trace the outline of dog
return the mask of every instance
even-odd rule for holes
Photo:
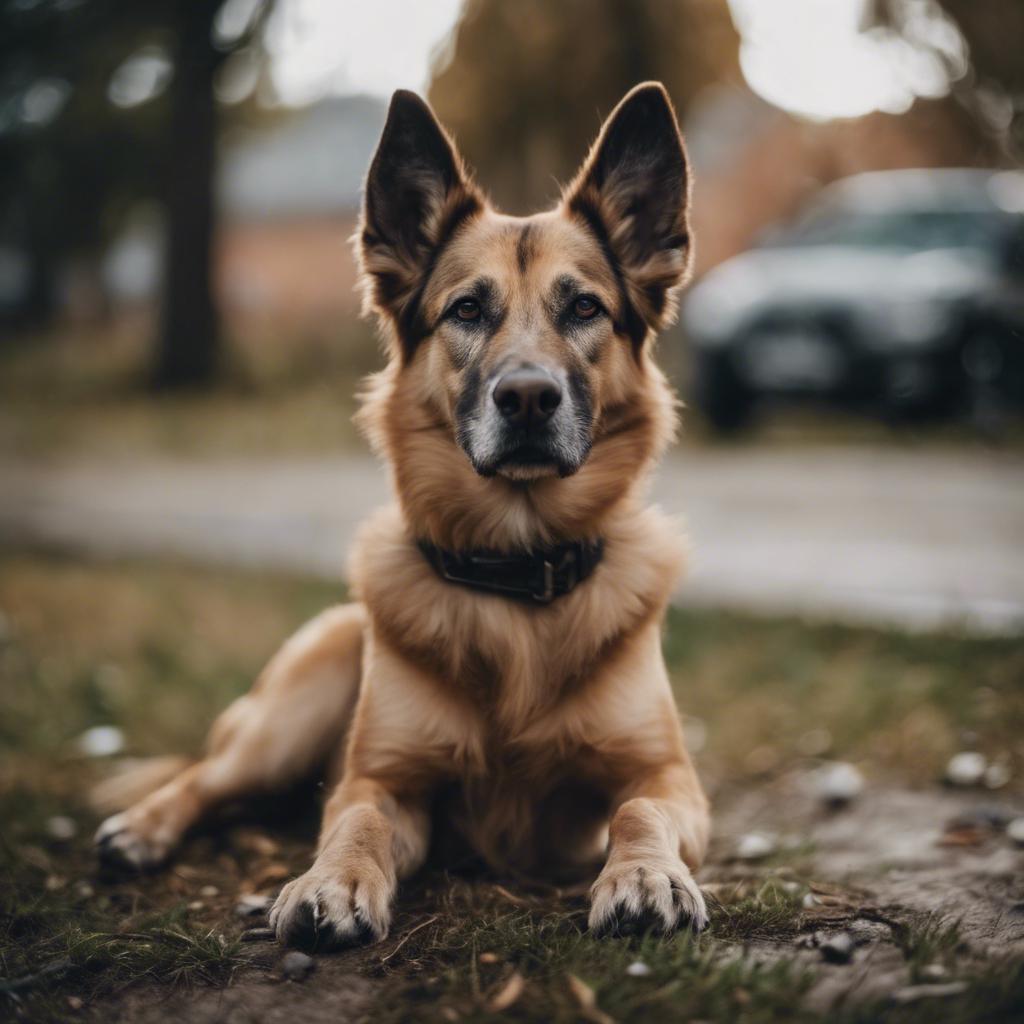
[[[310,870],[283,886],[269,917],[281,943],[325,949],[381,940],[388,933],[397,884],[421,867],[438,832],[457,834],[486,863],[526,875],[594,875],[588,921],[595,935],[706,926],[706,901],[694,879],[709,840],[709,808],[685,744],[660,646],[661,619],[685,561],[685,546],[673,523],[644,502],[645,479],[676,433],[676,400],[650,353],[654,335],[672,316],[690,264],[688,165],[675,113],[663,85],[648,82],[629,91],[605,122],[586,160],[554,209],[524,219],[501,214],[483,197],[427,103],[408,91],[396,92],[366,181],[361,221],[354,239],[368,312],[377,317],[386,349],[387,367],[369,380],[356,421],[390,470],[397,502],[366,522],[354,547],[350,575],[356,602],[329,609],[301,628],[271,660],[252,688],[216,719],[205,755],[100,827],[96,841],[102,860],[142,870],[168,859],[187,831],[220,806],[324,770],[329,788],[316,855]]]

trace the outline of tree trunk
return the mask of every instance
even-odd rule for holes
[[[213,382],[219,366],[219,318],[213,295],[214,187],[217,129],[214,77],[220,56],[211,43],[211,28],[217,5],[206,0],[179,0],[176,6],[178,20],[170,103],[171,107],[164,204],[165,234],[164,282],[153,384],[159,389],[198,387]]]

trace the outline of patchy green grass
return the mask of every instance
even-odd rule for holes
[[[112,724],[124,730],[130,755],[197,751],[211,718],[250,681],[281,640],[307,617],[343,596],[339,586],[300,578],[149,563],[92,564],[58,558],[8,554],[0,560],[0,1010],[39,1021],[65,1019],[78,1000],[108,1020],[128,992],[152,990],[154,1000],[191,986],[233,985],[255,961],[273,967],[276,950],[238,944],[245,923],[232,913],[240,893],[269,892],[307,863],[315,827],[315,800],[268,829],[233,819],[226,828],[193,839],[175,869],[144,880],[97,878],[88,841],[96,821],[83,796],[103,765],[76,752],[75,739],[90,726]],[[393,933],[383,946],[347,955],[346,968],[373,982],[369,1020],[694,1020],[752,1022],[820,1020],[799,1004],[819,968],[813,955],[796,955],[797,937],[820,924],[805,918],[799,897],[804,888],[787,884],[814,852],[800,847],[746,879],[714,885],[711,930],[701,937],[594,942],[585,933],[585,899],[578,893],[532,895],[509,881],[428,875],[404,891]],[[721,790],[825,756],[851,757],[878,773],[933,780],[966,730],[986,753],[1024,764],[1024,654],[1019,641],[943,635],[917,636],[706,612],[672,611],[665,645],[682,706],[706,725],[707,741],[697,760]],[[1024,999],[1022,966],[971,964],[969,994],[942,1003],[943,1020],[1011,1020]],[[957,933],[936,920],[895,928],[893,936],[916,978],[928,962],[962,962]],[[935,1007],[849,1007],[830,1021],[921,1021]],[[55,839],[49,819],[65,815],[79,826],[75,837]],[[793,954],[758,960],[743,951],[768,945]],[[54,972],[10,993],[11,982],[47,969]],[[626,973],[637,960],[650,969],[644,977]]]
[[[515,909],[496,903],[482,904],[479,893],[456,886],[437,921],[415,933],[402,948],[403,959],[397,968],[381,967],[382,975],[393,980],[374,1008],[374,1021],[433,1021],[443,1017],[469,1021],[499,1019],[502,996],[520,990],[512,1003],[501,1011],[500,1019],[559,1021],[578,1021],[589,997],[600,1011],[616,1021],[670,1020],[759,1021],[793,1020],[794,1002],[810,983],[810,974],[790,962],[761,967],[727,951],[725,941],[717,941],[719,926],[728,919],[716,908],[710,935],[698,939],[686,934],[669,941],[653,936],[613,942],[590,939],[584,930],[585,912],[582,906],[575,912]],[[640,976],[631,975],[627,969],[639,963],[647,970]]]
[[[168,988],[226,984],[243,961],[238,940],[190,922],[183,904],[165,910],[139,913],[112,894],[96,897],[88,883],[51,890],[32,865],[9,853],[1,858],[4,879],[0,883],[0,1015],[10,1009],[28,1009],[33,1020],[65,1020],[69,1009],[119,995],[126,987],[149,984]]]
[[[708,724],[704,769],[732,782],[757,779],[803,761],[830,756],[864,762],[870,773],[890,773],[917,784],[936,781],[952,753],[974,745],[991,757],[1007,760],[1019,776],[1024,768],[1024,646],[1019,637],[986,638],[951,632],[922,634],[699,611],[671,609],[665,635],[665,650],[682,710]]]
[[[911,977],[916,982],[923,981],[922,970],[929,965],[937,964],[948,968],[953,966],[958,954],[965,951],[958,924],[945,921],[941,914],[935,914],[927,918],[894,928],[894,939],[902,951],[911,969]]]

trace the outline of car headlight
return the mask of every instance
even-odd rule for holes
[[[925,347],[939,340],[949,333],[955,314],[953,304],[935,299],[884,302],[866,313],[866,327],[872,336],[869,340],[881,347],[890,341],[905,346]]]

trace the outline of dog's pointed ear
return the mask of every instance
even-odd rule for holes
[[[404,350],[416,343],[419,295],[435,255],[464,220],[483,209],[483,200],[468,178],[454,146],[427,104],[413,92],[399,90],[393,95],[383,133],[367,177],[357,249],[364,278],[368,305],[392,321]]]
[[[689,174],[684,146],[671,101],[661,83],[650,82],[636,86],[621,101],[608,118],[579,173],[566,190],[563,201],[568,214],[582,219],[600,240],[621,277],[630,308],[623,317],[625,328],[637,344],[642,343],[650,328],[656,330],[670,320],[675,311],[673,290],[684,281],[689,268],[691,250],[688,219]]]

